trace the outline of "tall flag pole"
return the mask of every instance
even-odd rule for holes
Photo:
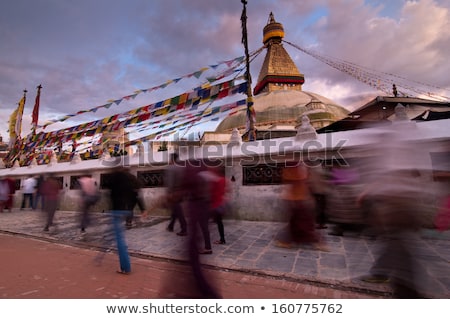
[[[41,83],[40,85],[37,86],[37,93],[33,110],[32,117],[32,129],[33,135],[35,134],[38,123],[39,112],[40,102],[40,94],[42,87]]]
[[[241,17],[242,34],[242,38],[241,42],[243,43],[245,51],[246,65],[247,92],[247,119],[246,128],[248,135],[248,141],[252,141],[256,140],[256,136],[255,127],[256,118],[255,111],[253,105],[253,100],[251,84],[250,63],[250,59],[248,47],[247,28],[247,9],[246,11],[247,0],[240,0],[243,5],[243,9]]]
[[[23,97],[19,103],[17,118],[16,124],[15,127],[15,131],[18,138],[19,139],[21,139],[22,124],[22,120],[24,111],[24,108],[26,100],[26,95],[27,91],[25,88]]]

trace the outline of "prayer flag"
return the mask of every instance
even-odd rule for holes
[[[37,94],[35,100],[35,104],[33,109],[32,118],[32,130],[35,131],[38,123],[39,112],[40,102],[40,93],[42,86],[43,85],[39,85],[37,88]]]
[[[10,147],[14,144],[17,138],[21,136],[22,118],[25,104],[26,100],[26,91],[27,93],[26,89],[23,96],[20,101],[19,100],[18,106],[13,112],[10,117],[9,125],[10,139]]]

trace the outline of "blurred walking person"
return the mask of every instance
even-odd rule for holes
[[[223,221],[223,217],[228,210],[228,204],[226,196],[227,190],[227,186],[226,179],[224,175],[224,169],[221,167],[210,165],[207,171],[199,173],[209,182],[210,188],[209,190],[211,198],[210,201],[211,216],[214,221],[217,225],[219,236],[219,240],[215,241],[214,244],[226,244],[224,226]]]
[[[211,211],[209,182],[200,174],[206,170],[205,164],[198,160],[191,159],[186,162],[184,184],[183,186],[186,192],[186,202],[188,222],[188,235],[187,248],[193,279],[194,277],[196,292],[201,296],[198,298],[221,298],[214,283],[213,279],[208,277],[204,271],[200,261],[199,255],[207,255],[212,254],[212,250],[208,225]],[[199,249],[198,237],[200,231],[203,238],[203,248]]]
[[[431,186],[424,189],[424,183],[428,183],[428,179],[422,172],[430,172],[429,155],[424,145],[415,145],[408,139],[411,134],[415,134],[413,123],[394,123],[390,128],[379,132],[377,147],[371,147],[371,151],[375,152],[376,156],[364,163],[366,187],[359,198],[361,203],[367,200],[371,203],[370,215],[368,219],[375,228],[379,237],[380,253],[370,270],[370,274],[361,278],[364,282],[377,283],[389,282],[392,288],[394,298],[423,298],[418,279],[423,278],[426,274],[420,272],[422,268],[419,263],[415,249],[420,246],[421,237],[420,235],[422,211],[434,190]]]
[[[36,188],[33,201],[33,209],[37,209],[40,202],[40,207],[38,207],[42,210],[44,207],[44,198],[42,192],[42,187],[44,179],[44,177],[43,175],[39,175],[39,176],[36,180]]]
[[[9,196],[9,185],[6,179],[4,178],[0,178],[0,212],[3,212],[3,210],[5,206]]]
[[[186,194],[186,205],[189,222],[188,226],[189,230],[192,234],[189,233],[189,237],[192,244],[191,248],[201,254],[212,254],[212,250],[210,238],[210,234],[208,225],[210,217],[211,206],[210,187],[210,181],[205,177],[206,167],[201,161],[193,160],[189,160],[186,165],[184,179],[184,187]],[[204,249],[198,249],[196,241],[198,232],[199,228],[203,237]]]
[[[370,224],[377,232],[380,253],[371,268],[369,275],[361,277],[363,281],[371,283],[390,283],[393,289],[394,298],[422,298],[419,289],[416,285],[418,276],[418,264],[413,250],[419,239],[420,221],[417,202],[424,198],[417,187],[418,172],[406,170],[398,173],[389,172],[389,176],[380,176],[380,183],[375,183],[369,186],[371,190],[362,196],[360,200],[370,200],[373,204],[369,218]]]
[[[130,274],[131,270],[131,267],[129,255],[124,233],[124,220],[131,215],[133,209],[136,204],[136,197],[138,193],[136,189],[136,183],[131,173],[125,167],[118,167],[113,170],[109,177],[110,177],[107,187],[110,191],[111,211],[110,211],[117,247],[119,258],[120,268],[117,272],[121,274]],[[142,210],[142,215],[146,216],[146,211]]]
[[[434,225],[437,230],[441,232],[443,232],[450,229],[450,195],[446,195],[445,198],[441,199],[441,202],[438,207],[438,211],[435,217],[434,221]]]
[[[134,210],[137,205],[138,208],[141,212],[141,217],[146,217],[147,213],[146,206],[144,202],[143,197],[141,193],[142,189],[142,184],[135,175],[132,174],[127,171],[132,182],[134,191],[135,193],[134,199],[134,203],[131,204],[131,214],[127,215],[125,219],[125,225],[127,229],[131,229],[133,226],[133,221],[136,219],[134,214]]]
[[[165,172],[164,181],[166,188],[166,196],[167,204],[171,212],[171,217],[167,230],[173,233],[175,224],[178,221],[180,225],[180,230],[176,235],[183,236],[187,236],[187,223],[184,214],[182,206],[182,202],[184,198],[184,191],[182,186],[183,182],[183,173],[184,171],[182,165],[178,160],[178,154],[172,153],[170,156],[169,166],[167,168]]]
[[[8,184],[8,188],[9,192],[7,201],[5,203],[4,209],[8,209],[10,213],[13,207],[15,191],[16,191],[16,184],[14,179],[7,175],[5,179]]]
[[[37,182],[35,178],[31,176],[29,176],[24,180],[22,190],[23,195],[22,199],[21,210],[25,209],[28,202],[30,209],[33,209],[34,205],[34,195],[36,190]]]
[[[315,205],[315,210],[316,228],[321,229],[327,229],[327,204],[329,189],[328,181],[324,170],[321,163],[309,163],[308,172],[309,176],[308,180],[309,188],[313,197]]]
[[[54,218],[56,210],[58,205],[61,186],[59,181],[52,175],[50,175],[43,181],[42,188],[42,193],[44,197],[44,210],[46,217],[46,221],[44,229],[45,232],[48,232],[53,225],[54,227]]]
[[[90,208],[98,202],[100,195],[94,180],[89,174],[85,174],[80,178],[78,180],[80,187],[80,198],[81,218],[80,223],[81,233],[84,234],[86,230],[90,223]]]
[[[320,243],[320,238],[316,231],[315,224],[315,211],[314,200],[309,190],[308,179],[308,170],[304,162],[289,164],[285,167],[282,174],[283,182],[287,187],[283,197],[284,204],[289,214],[289,221],[286,229],[281,231],[277,236],[276,241],[276,245],[283,248],[291,248],[297,244],[311,244],[314,248],[321,249],[325,249]]]

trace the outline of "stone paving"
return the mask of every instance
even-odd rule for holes
[[[390,287],[386,284],[371,284],[360,281],[359,277],[367,274],[377,255],[379,242],[363,233],[349,232],[341,236],[328,235],[329,229],[320,230],[328,251],[319,251],[307,246],[301,246],[294,249],[279,248],[274,245],[274,235],[286,225],[279,222],[244,221],[224,219],[227,245],[213,245],[213,255],[201,255],[203,264],[213,267],[276,277],[287,278],[301,282],[336,287],[347,290],[362,291],[390,297]],[[93,224],[87,230],[87,236],[80,237],[78,222],[79,214],[75,212],[59,211],[55,214],[56,228],[48,233],[43,232],[44,217],[42,211],[15,210],[0,213],[0,231],[26,236],[38,237],[49,241],[53,241],[95,249],[115,249],[111,235],[108,216],[104,213],[93,213]],[[420,277],[418,281],[422,292],[429,298],[450,298],[450,231],[439,233],[433,230],[425,229],[415,244],[417,256],[420,264]],[[146,258],[159,258],[167,260],[182,261],[186,260],[184,254],[187,237],[181,237],[166,230],[168,218],[164,216],[153,216],[143,220],[136,218],[136,222],[131,229],[126,230],[126,239],[132,256]],[[211,241],[219,239],[216,224],[210,223]]]

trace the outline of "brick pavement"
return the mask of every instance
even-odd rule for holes
[[[8,234],[0,234],[0,250],[2,254],[2,261],[0,265],[0,298],[29,299],[39,298],[62,299],[87,299],[96,298],[109,299],[124,298],[128,299],[155,298],[194,298],[186,283],[189,278],[189,266],[172,262],[132,257],[133,272],[129,275],[119,275],[114,271],[118,265],[118,259],[115,253],[106,253],[100,264],[96,260],[98,250],[77,247],[45,241],[38,239]],[[276,299],[281,298],[373,298],[374,296],[361,293],[311,285],[270,277],[252,275],[241,272],[207,269],[208,274],[218,283],[218,289],[223,298],[247,299],[262,298]]]
[[[329,251],[317,251],[304,246],[293,249],[283,249],[274,246],[273,238],[276,233],[285,224],[281,223],[225,220],[225,230],[227,238],[227,245],[214,245],[214,254],[201,257],[204,264],[218,271],[255,277],[259,280],[280,280],[289,285],[306,285],[303,292],[332,288],[333,294],[351,292],[389,297],[391,291],[387,285],[361,283],[358,277],[367,273],[376,257],[378,243],[361,234],[349,233],[341,237],[327,235],[327,230],[321,231]],[[88,229],[88,236],[83,239],[79,238],[77,213],[57,211],[58,231],[48,234],[42,232],[42,212],[34,211],[15,211],[0,214],[0,230],[6,233],[43,239],[49,242],[61,242],[71,246],[84,248],[88,251],[109,245],[114,250],[114,244],[107,241],[104,235],[108,228],[108,219],[105,214],[94,214],[94,226]],[[185,238],[166,231],[167,217],[157,216],[139,222],[131,229],[125,232],[130,251],[136,264],[153,259],[161,261],[171,261],[172,264],[186,260],[183,255]],[[425,229],[416,246],[423,269],[420,284],[425,294],[432,298],[448,298],[450,289],[449,257],[450,253],[450,233],[438,233]],[[212,224],[210,228],[212,240],[218,239],[216,225]],[[117,267],[117,258],[112,257],[112,264],[115,258]]]

